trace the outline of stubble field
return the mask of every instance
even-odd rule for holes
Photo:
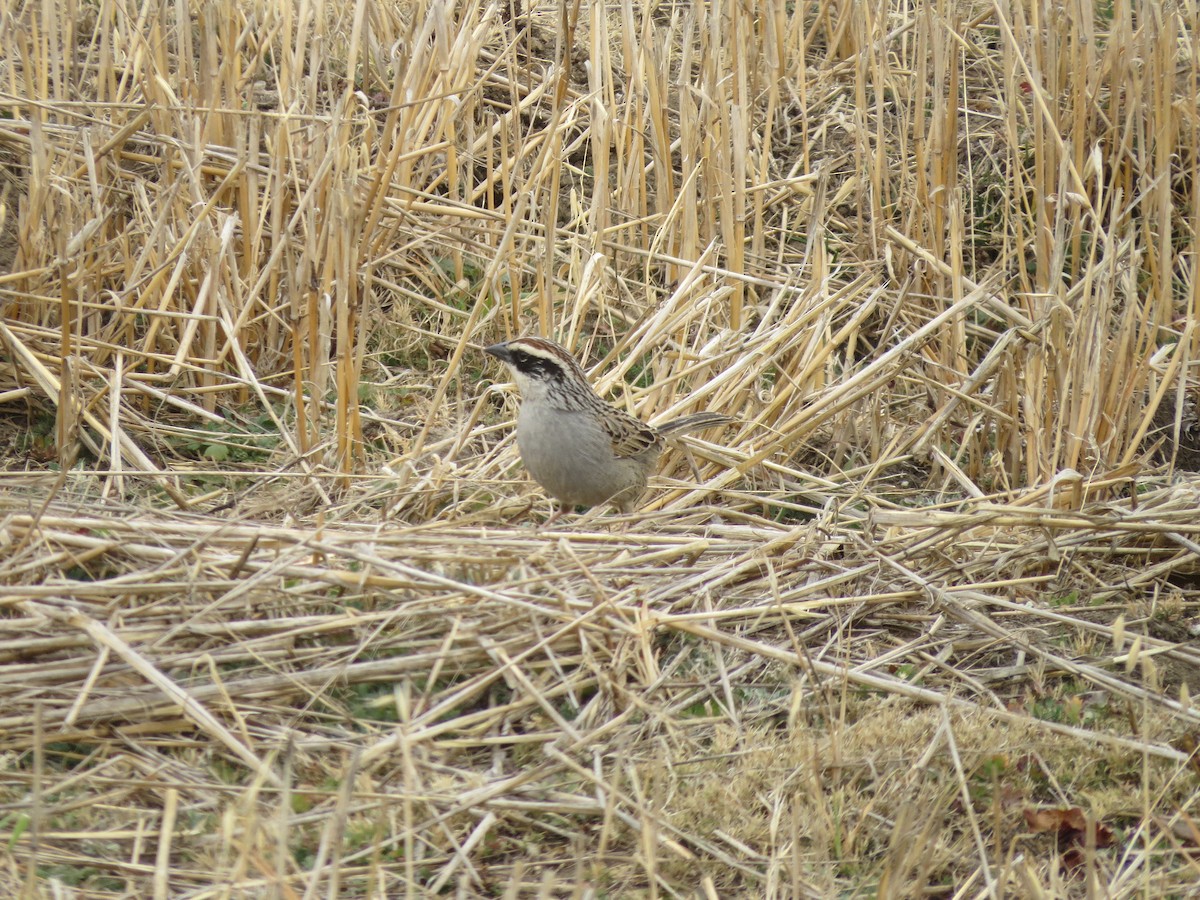
[[[47,0],[0,10],[0,890],[21,897],[1129,897],[1190,895],[1200,875],[1197,799],[1200,447],[1194,352],[1200,349],[1200,58],[1197,9],[1173,4],[553,3],[186,3]],[[604,397],[650,421],[708,409],[737,419],[671,451],[637,512],[581,511],[545,526],[553,507],[522,469],[511,433],[518,397],[483,346],[528,332],[554,336],[580,356]]]

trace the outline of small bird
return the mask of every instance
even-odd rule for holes
[[[550,340],[537,337],[523,337],[486,347],[485,352],[507,364],[522,394],[516,430],[521,459],[535,480],[563,505],[550,521],[577,505],[594,506],[610,501],[622,512],[629,512],[644,490],[669,436],[733,422],[730,416],[706,412],[683,416],[654,428],[604,401],[592,388],[581,366],[565,348]]]

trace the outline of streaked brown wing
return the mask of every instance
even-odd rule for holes
[[[606,417],[602,420],[605,429],[612,439],[613,451],[618,458],[628,458],[640,454],[659,442],[659,435],[654,429],[620,410],[613,408],[611,417]]]

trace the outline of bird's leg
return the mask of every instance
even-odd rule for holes
[[[562,516],[567,512],[574,509],[574,506],[563,502],[558,502],[557,507],[550,518],[542,524],[541,528],[548,528],[552,525]]]

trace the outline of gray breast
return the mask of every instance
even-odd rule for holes
[[[611,437],[598,425],[593,413],[557,410],[553,416],[525,414],[530,405],[523,404],[518,420],[517,438],[523,462],[533,477],[548,492],[566,505],[596,505],[612,500],[627,502],[646,485],[643,465],[632,459],[617,459],[613,453]]]

